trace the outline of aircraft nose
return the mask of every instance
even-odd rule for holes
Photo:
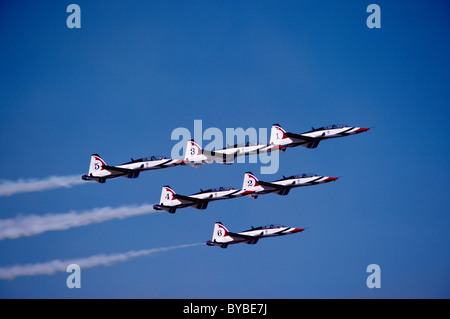
[[[326,177],[328,178],[324,181],[326,182],[335,181],[339,178],[337,177]]]
[[[369,128],[359,128],[354,132],[357,133],[365,132],[371,129]]]
[[[291,232],[294,233],[300,232],[304,231],[304,228],[293,228],[295,229]]]

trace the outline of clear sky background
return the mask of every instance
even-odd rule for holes
[[[314,150],[298,147],[280,155],[280,170],[274,175],[260,175],[260,164],[207,165],[200,168],[178,167],[144,173],[137,179],[120,178],[101,184],[90,182],[72,187],[0,197],[0,220],[30,215],[60,214],[109,206],[157,204],[163,184],[182,194],[188,195],[202,189],[224,185],[240,188],[246,170],[267,181],[305,172],[341,177],[337,182],[292,190],[288,196],[266,195],[255,200],[244,198],[211,203],[205,212],[186,207],[173,215],[163,212],[13,239],[0,239],[0,267],[197,243],[211,239],[214,222],[219,221],[235,232],[270,223],[309,228],[304,233],[261,241],[256,245],[236,245],[223,249],[201,245],[136,258],[123,263],[81,270],[81,289],[67,289],[65,272],[0,281],[0,298],[450,298],[449,192],[449,71],[450,7],[447,1],[376,1],[381,9],[381,30],[366,27],[367,1],[76,1],[81,8],[81,30],[66,27],[68,1],[3,1],[0,5],[0,180],[10,180],[86,174],[91,153],[99,153],[108,164],[117,165],[134,158],[158,154],[169,156],[177,141],[170,140],[172,131],[179,126],[194,130],[194,120],[203,120],[203,128],[268,128],[277,122],[290,132],[300,133],[319,126],[337,123],[373,128],[363,134],[323,142]],[[368,289],[366,284],[368,264],[378,264],[381,269],[381,288]]]

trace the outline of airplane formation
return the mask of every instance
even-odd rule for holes
[[[206,209],[209,202],[246,196],[256,199],[259,195],[273,193],[280,195],[287,195],[292,188],[315,185],[335,181],[338,177],[321,176],[313,174],[308,174],[296,175],[278,180],[273,182],[267,182],[259,181],[251,172],[245,173],[242,190],[230,187],[219,187],[202,191],[188,196],[178,194],[168,186],[163,187],[159,204],[154,205],[154,210],[164,210],[174,214],[178,208],[191,207],[202,210]]]
[[[269,143],[265,144],[257,144],[235,145],[213,151],[203,150],[193,139],[187,142],[184,159],[172,159],[162,156],[152,156],[148,158],[132,159],[128,162],[115,166],[110,166],[97,154],[92,154],[88,173],[82,176],[83,180],[104,183],[109,179],[118,177],[137,178],[141,172],[183,165],[198,167],[204,164],[216,163],[225,164],[232,164],[237,157],[271,152],[275,151],[284,152],[289,148],[300,146],[311,149],[317,148],[320,142],[324,140],[358,134],[363,132],[367,132],[370,128],[335,125],[325,126],[299,134],[287,132],[278,124],[272,124]],[[289,176],[270,182],[259,180],[250,172],[245,172],[242,189],[230,187],[219,187],[201,191],[190,195],[177,194],[170,186],[164,186],[161,193],[160,202],[152,207],[156,210],[164,210],[174,215],[177,209],[191,207],[201,210],[207,209],[209,202],[237,198],[246,196],[255,199],[262,195],[272,193],[283,196],[288,195],[292,188],[322,184],[337,180],[339,178],[312,174],[305,174]],[[205,243],[209,246],[217,246],[224,248],[231,244],[243,243],[255,244],[262,238],[280,236],[302,232],[305,228],[295,228],[278,225],[271,225],[258,227],[238,233],[229,232],[222,223],[218,222],[214,225],[213,238]]]

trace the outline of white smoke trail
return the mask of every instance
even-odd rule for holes
[[[23,276],[50,275],[54,274],[57,272],[66,272],[67,266],[71,264],[77,264],[81,270],[99,266],[109,266],[121,262],[125,262],[131,259],[139,257],[146,256],[157,253],[194,246],[203,244],[201,243],[193,243],[195,244],[190,244],[167,247],[148,249],[108,255],[100,254],[88,257],[69,260],[60,260],[58,259],[43,263],[17,265],[9,267],[0,267],[0,279],[5,279],[12,280],[18,277]]]
[[[139,206],[123,206],[115,208],[108,207],[96,208],[84,211],[71,211],[67,213],[57,214],[33,215],[20,215],[13,218],[0,220],[0,240],[7,238],[15,239],[24,236],[31,236],[40,234],[47,231],[64,230],[75,227],[98,223],[113,219],[120,219],[147,214],[156,213],[151,204],[144,204]]]
[[[42,191],[59,188],[69,188],[76,185],[80,185],[86,182],[81,179],[81,175],[70,175],[68,176],[52,176],[47,178],[41,179],[19,179],[15,181],[7,180],[0,180],[0,196],[8,196],[20,193]]]

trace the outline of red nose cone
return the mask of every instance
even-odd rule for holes
[[[359,128],[354,132],[358,133],[365,132],[371,129],[369,128]]]
[[[337,177],[329,177],[324,181],[327,182],[335,181],[339,178]]]
[[[295,229],[291,232],[294,233],[301,232],[305,230],[302,228],[293,228]]]

